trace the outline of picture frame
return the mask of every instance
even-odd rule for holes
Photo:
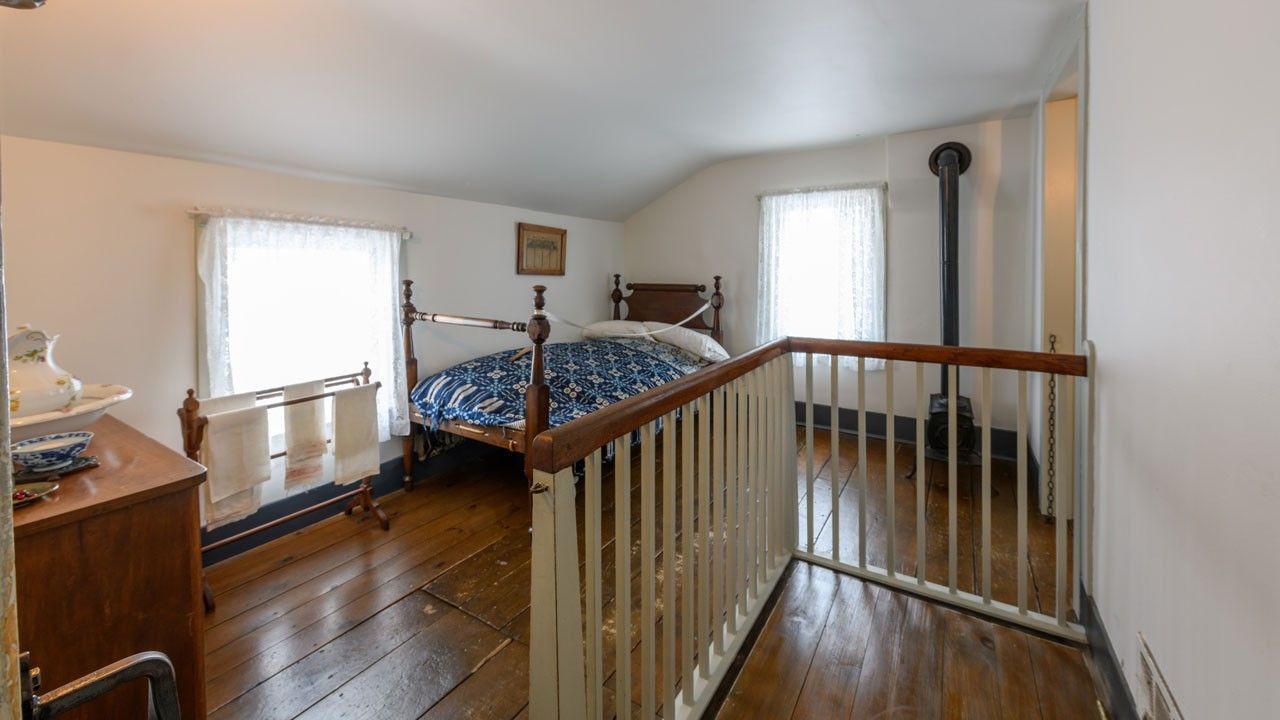
[[[517,252],[516,273],[523,275],[565,275],[565,268],[567,229],[565,229],[520,222],[517,227]]]

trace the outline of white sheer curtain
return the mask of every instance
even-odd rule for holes
[[[199,227],[197,259],[202,296],[201,391],[211,397],[355,372],[368,360],[374,379],[383,382],[378,394],[379,438],[408,433],[408,405],[403,353],[399,340],[398,294],[400,233],[392,230],[251,217],[212,216]]]
[[[785,335],[875,341],[885,340],[886,306],[885,275],[885,185],[875,184],[764,195],[760,200],[760,243],[758,341],[765,342]],[[883,367],[883,361],[867,359],[868,369]],[[857,359],[843,358],[841,366],[854,367]],[[804,359],[797,355],[796,362],[801,365]]]

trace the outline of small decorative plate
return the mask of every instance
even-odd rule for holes
[[[59,488],[59,484],[55,482],[36,482],[15,485],[12,501],[15,508],[31,504],[55,491]]]

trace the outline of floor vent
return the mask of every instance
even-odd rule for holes
[[[1138,636],[1140,654],[1139,661],[1140,685],[1138,702],[1140,715],[1143,720],[1185,720],[1176,703],[1161,671],[1156,663],[1144,636],[1140,632]]]

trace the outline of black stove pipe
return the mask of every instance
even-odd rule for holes
[[[939,179],[939,196],[940,208],[939,227],[940,249],[940,288],[941,344],[948,346],[959,346],[959,176],[969,168],[972,154],[964,144],[950,141],[935,148],[929,159],[929,168]],[[948,392],[948,367],[944,365],[941,369],[941,391],[944,397]]]

